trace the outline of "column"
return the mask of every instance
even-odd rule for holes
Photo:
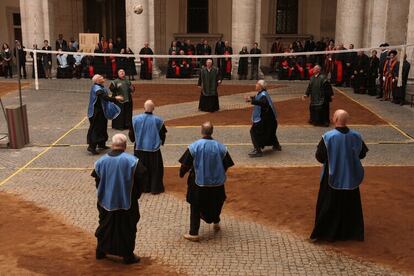
[[[239,0],[232,2],[232,46],[235,52],[241,51],[242,47],[246,45],[250,49],[252,45],[256,38],[255,34],[256,28],[256,1],[252,0]]]
[[[414,44],[414,1],[410,1],[408,18],[407,31],[406,44]],[[409,78],[414,78],[414,46],[409,46],[411,47],[407,47],[407,51],[406,52],[407,56],[407,60],[411,63],[411,69],[409,74]]]
[[[374,0],[373,2],[372,9],[371,32],[371,38],[369,47],[377,47],[381,44],[386,42],[385,39],[386,24],[387,20],[386,11],[388,10],[388,6],[389,0]]]
[[[48,4],[48,0],[20,0],[20,7],[22,30],[22,38],[24,45],[28,48],[32,48],[33,44],[38,44],[39,48],[41,48],[45,39],[48,39],[51,46],[50,37],[50,33]]]
[[[155,23],[154,18],[155,14],[154,9],[154,0],[142,0],[138,3],[143,6],[143,12],[140,14],[134,14],[134,6],[138,4],[135,0],[126,0],[126,20],[127,44],[136,55],[144,45],[147,41],[149,43],[149,47],[156,53],[157,49],[155,47]],[[156,60],[154,60],[153,69],[153,74],[156,78],[160,72],[156,65]]]
[[[150,41],[150,13],[149,0],[141,0],[140,3],[143,7],[143,12],[140,14],[134,14],[134,6],[138,4],[135,0],[126,0],[125,7],[126,5],[126,22],[127,44],[131,49],[134,53],[138,53],[143,46],[145,42],[149,42],[152,49],[154,45]]]
[[[385,40],[391,45],[395,45],[404,44],[406,40],[407,27],[408,13],[410,4],[410,0],[399,0],[398,2],[390,0],[387,9],[387,16]]]
[[[355,45],[355,48],[358,48],[362,46],[362,35],[363,29],[362,27],[364,22],[363,17],[364,13],[365,1],[357,0],[337,0],[337,6],[336,25],[335,38],[336,42],[340,43],[344,43],[345,46],[351,43]]]

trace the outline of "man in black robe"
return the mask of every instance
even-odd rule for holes
[[[99,214],[99,225],[96,230],[95,235],[97,239],[96,256],[97,260],[104,259],[107,254],[123,257],[124,264],[131,264],[140,262],[140,258],[134,254],[137,226],[140,216],[138,201],[142,192],[142,183],[145,182],[146,174],[146,169],[142,162],[133,156],[126,153],[127,139],[124,134],[116,134],[112,139],[112,150],[96,162],[92,175],[95,179],[98,192],[98,199],[97,206]]]
[[[104,85],[105,80],[103,76],[96,74],[92,79],[93,83],[98,86],[92,97],[91,95],[88,112],[88,116],[90,124],[87,135],[87,140],[88,146],[87,151],[93,154],[99,154],[96,150],[97,147],[101,149],[107,149],[110,148],[106,146],[106,141],[108,140],[107,125],[108,120],[105,115],[104,111],[105,101],[113,102],[122,101],[124,97],[120,96],[110,97],[106,91]]]
[[[353,70],[354,70],[352,78],[353,80],[353,85],[354,93],[359,94],[365,94],[366,92],[366,87],[367,75],[369,64],[369,59],[367,55],[365,55],[363,51],[359,51],[355,60],[355,64]]]
[[[119,95],[123,97],[123,101],[116,103],[120,108],[121,112],[118,117],[112,120],[112,128],[120,130],[130,129],[131,125],[133,110],[132,94],[135,90],[135,88],[130,81],[125,78],[125,72],[123,68],[118,71],[118,78],[111,82],[110,87],[109,87],[112,93],[112,98]]]
[[[316,158],[319,162],[324,164],[316,208],[316,212],[315,225],[310,238],[312,242],[320,240],[330,241],[343,240],[364,240],[364,226],[362,208],[359,187],[363,179],[364,173],[360,160],[366,156],[368,149],[362,139],[360,134],[352,130],[347,127],[348,113],[343,110],[337,110],[333,117],[335,129],[324,134],[318,145],[316,153]],[[339,166],[335,163],[340,159],[343,165]]]
[[[258,80],[259,78],[259,67],[260,57],[251,57],[251,80],[254,80],[252,79]],[[253,45],[253,48],[250,50],[250,54],[261,54],[261,50],[258,48],[258,44],[256,41]]]
[[[164,172],[163,160],[160,148],[165,142],[167,130],[161,117],[159,117],[153,114],[155,107],[154,103],[150,100],[147,100],[144,104],[145,113],[140,114],[133,117],[131,127],[129,131],[129,137],[132,142],[135,142],[134,149],[134,153],[148,170],[148,181],[143,186],[143,192],[146,193],[158,194],[164,192],[163,176]]]
[[[199,241],[200,218],[209,224],[214,223],[214,231],[220,231],[220,215],[226,196],[224,184],[226,180],[226,172],[228,168],[234,165],[226,147],[212,138],[213,130],[213,125],[209,122],[204,122],[201,129],[202,139],[191,144],[180,159],[181,166],[179,175],[182,177],[189,171],[189,175],[187,181],[187,201],[190,205],[190,229],[189,233],[184,234],[184,238],[191,241]]]
[[[355,61],[356,57],[356,53],[354,52],[349,52],[345,54],[344,55],[344,61],[345,65],[344,72],[344,83],[345,87],[350,87],[351,85],[351,78],[353,74]],[[354,45],[352,44],[349,45],[349,50],[350,50],[354,49]]]
[[[376,83],[377,77],[378,79],[379,65],[379,60],[377,56],[377,51],[373,49],[371,57],[369,59],[368,75],[367,79],[367,83],[368,95],[372,96],[376,96],[377,94]]]
[[[142,79],[151,80],[152,78],[153,59],[151,58],[145,57],[147,58],[140,58],[141,65],[140,78]],[[149,46],[148,42],[147,41],[144,45],[144,48],[141,49],[139,53],[141,55],[152,55],[154,54],[152,50]]]
[[[218,92],[217,90],[218,86],[221,82],[221,77],[218,69],[212,66],[212,59],[208,59],[206,63],[206,67],[201,69],[198,84],[201,89],[201,93],[199,103],[199,107],[198,107],[200,111],[210,112],[214,112],[219,110],[219,105]]]
[[[329,126],[330,122],[329,113],[329,107],[332,100],[333,95],[333,91],[331,86],[329,82],[324,75],[320,74],[321,67],[317,65],[313,69],[315,75],[312,76],[304,97],[305,98],[310,96],[310,106],[309,108],[310,112],[310,116],[309,123],[310,123],[316,126]]]
[[[246,102],[250,102],[254,107],[252,117],[252,126],[250,130],[251,138],[254,147],[253,151],[248,155],[251,157],[259,157],[263,156],[262,149],[266,146],[272,146],[274,151],[281,151],[281,147],[276,135],[277,127],[278,126],[276,109],[272,100],[266,89],[266,82],[263,80],[259,80],[256,84],[256,88],[257,94],[254,96],[245,98]]]
[[[217,41],[215,45],[215,49],[214,54],[217,55],[223,55],[224,53],[225,43],[222,39],[222,37],[220,37],[218,41]],[[219,70],[222,70],[223,63],[223,59],[221,58],[217,58],[216,63]]]
[[[393,102],[393,103],[401,105],[401,106],[405,104],[405,100],[406,94],[407,84],[410,68],[411,65],[410,64],[407,60],[407,55],[404,56],[404,57],[402,69],[402,85],[401,87],[397,87],[396,92],[396,96],[394,101]],[[396,66],[399,68],[399,61]]]

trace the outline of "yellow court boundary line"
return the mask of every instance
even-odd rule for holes
[[[22,167],[20,168],[8,177],[2,181],[0,182],[0,186],[4,185],[7,182],[15,176],[21,172],[25,169],[32,163],[43,155],[56,145],[57,143],[65,137],[71,132],[84,122],[87,118],[88,117],[85,117],[77,124],[65,133],[47,148],[41,152],[33,158]]]
[[[414,141],[412,140],[403,140],[399,141],[384,141],[370,142],[366,142],[367,145],[394,144],[410,144],[414,143]],[[89,145],[87,144],[56,144],[54,145],[34,145],[34,147],[51,147],[55,148],[74,147],[86,147]],[[319,143],[317,142],[288,142],[286,143],[279,143],[283,146],[301,146],[316,145]],[[163,145],[165,146],[163,147],[183,146],[187,146],[191,143],[168,143]],[[250,142],[248,143],[225,143],[226,146],[250,146],[253,144]],[[127,148],[133,148],[134,146],[133,144],[129,144],[128,143]]]
[[[335,89],[340,93],[352,101],[358,104],[369,111],[377,116],[381,119],[388,123],[388,125],[396,130],[404,136],[410,140],[414,142],[414,138],[389,121],[384,118],[384,117],[380,115],[369,107],[357,101],[351,97],[346,93],[340,89],[336,87],[333,89]]]

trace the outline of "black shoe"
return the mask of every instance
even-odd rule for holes
[[[105,145],[98,145],[98,148],[104,150],[110,149],[111,148]]]
[[[275,146],[277,145],[275,145],[272,147],[273,151],[281,151],[282,149],[280,145]]]
[[[139,263],[140,261],[140,257],[139,257],[134,254],[131,255],[123,258],[124,265],[125,264],[130,264]]]
[[[98,153],[95,148],[88,147],[87,150],[88,151],[92,154],[95,155],[99,154]]]
[[[379,99],[383,97],[382,96],[378,96],[375,98]]]
[[[257,149],[255,149],[247,155],[251,156],[249,157],[262,157],[263,155],[262,151]]]
[[[106,258],[106,254],[103,252],[99,250],[96,250],[96,260],[100,260]]]

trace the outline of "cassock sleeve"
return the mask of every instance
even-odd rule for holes
[[[316,158],[318,162],[323,163],[325,163],[327,160],[327,150],[323,139],[322,137],[317,147],[317,150],[315,154],[315,158]]]
[[[131,142],[135,142],[135,136],[134,131],[132,123],[130,126],[128,135]]]
[[[200,70],[198,81],[198,84],[196,85],[201,86],[202,84],[201,74],[202,70]]]
[[[179,174],[180,177],[184,177],[185,174],[192,168],[193,164],[193,158],[189,150],[190,149],[187,149],[180,159],[179,160],[180,164],[181,163]]]
[[[166,128],[164,123],[161,129],[160,128],[159,135],[162,142],[160,143],[163,145],[164,145],[166,138],[167,129]]]
[[[138,161],[138,163],[135,170],[134,179],[134,185],[136,185],[137,189],[136,188],[137,194],[136,193],[137,199],[139,199],[143,191],[144,182],[145,183],[149,182],[148,181],[148,176],[146,167],[144,166],[142,162]]]
[[[94,169],[91,174],[91,176],[95,178],[95,183],[96,189],[97,189],[99,185],[100,179],[95,170],[96,169]]]
[[[223,165],[226,172],[227,170],[227,169],[235,165],[234,164],[234,163],[229,153],[227,152],[223,160]]]
[[[112,102],[116,102],[118,101],[114,98],[110,97],[105,93],[101,90],[98,90],[96,93],[97,97],[101,99],[99,100],[103,100]]]
[[[266,97],[262,96],[264,97],[262,97],[258,100],[255,99],[255,97],[251,97],[251,104],[254,105],[258,105],[263,108],[266,108],[269,104]]]
[[[311,86],[312,88],[312,79],[309,83],[309,84],[305,93],[306,96],[310,96],[312,91]]]
[[[362,141],[362,147],[359,157],[360,159],[364,159],[366,156],[366,154],[369,150],[364,141]]]

